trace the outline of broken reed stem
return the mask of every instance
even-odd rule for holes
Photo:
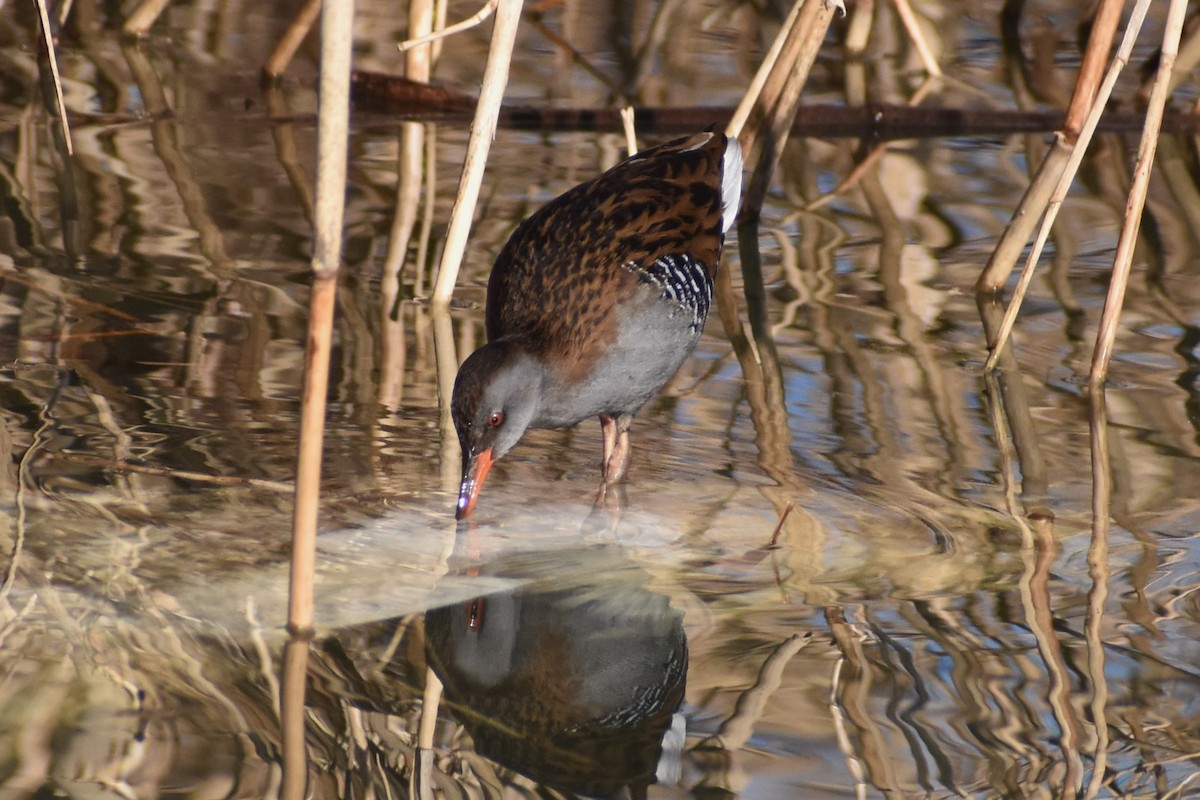
[[[354,2],[325,3],[321,17],[321,64],[318,121],[318,164],[314,234],[313,279],[302,403],[289,590],[288,628],[294,633],[313,630],[313,587],[322,444],[338,271],[341,253],[348,136],[349,88]]]
[[[37,0],[37,5],[42,33],[43,42],[51,75],[55,96],[56,109],[67,155],[73,155],[73,146],[71,134],[66,112],[62,83],[57,61],[54,39],[51,29],[46,0]]]
[[[472,126],[458,191],[453,209],[432,298],[432,306],[448,309],[470,229],[491,142],[495,134],[499,112],[508,76],[523,0],[499,0],[481,91]]]
[[[1053,190],[1034,245],[1029,254],[985,364],[985,372],[995,369],[1000,353],[1006,345],[1030,282],[1050,231],[1093,135],[1119,74],[1127,63],[1149,6],[1151,0],[1139,0],[1130,18],[1118,52],[1114,57],[1103,82],[1096,94],[1083,127]],[[1061,158],[1060,146],[1065,137],[1060,133],[1054,149],[1043,163],[1043,168],[1057,152]],[[1017,214],[1024,213],[1019,206]]]
[[[1093,392],[1102,391],[1107,375],[1120,314],[1131,268],[1134,249],[1145,203],[1164,109],[1169,92],[1171,75],[1178,51],[1187,3],[1183,0],[1172,0],[1165,25],[1159,65],[1146,112],[1146,119],[1130,190],[1105,304],[1101,314],[1096,344],[1093,353],[1088,389]]]
[[[978,294],[993,294],[999,292],[1006,282],[1048,204],[1054,186],[1061,176],[1065,151],[1069,151],[1076,143],[1082,130],[1081,117],[1086,118],[1086,112],[1095,107],[1098,75],[1096,64],[1106,61],[1115,33],[1124,0],[1102,0],[1084,56],[1065,124],[1055,144],[1039,166],[1035,175],[997,243],[975,286]]]
[[[399,51],[404,52],[411,48],[424,44],[430,43],[445,37],[471,28],[481,23],[496,10],[500,0],[487,0],[484,6],[472,16],[453,25],[402,42],[397,45]]]

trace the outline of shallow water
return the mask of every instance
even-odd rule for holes
[[[399,125],[376,114],[355,119],[325,460],[316,638],[308,661],[304,752],[312,796],[408,796],[422,714],[438,713],[429,775],[445,796],[514,797],[645,791],[652,797],[1186,797],[1200,792],[1200,464],[1194,141],[1164,136],[1102,416],[1093,420],[1084,387],[1137,139],[1104,135],[1082,171],[1016,329],[1014,355],[994,381],[983,377],[984,327],[971,288],[1049,135],[896,141],[856,185],[815,210],[805,205],[840,184],[864,155],[856,141],[793,141],[780,165],[760,225],[729,237],[725,257],[740,293],[741,254],[752,235],[763,264],[772,348],[736,352],[715,314],[693,359],[637,419],[627,507],[595,512],[599,426],[532,434],[492,472],[470,531],[452,522],[459,455],[439,423],[436,329],[424,300],[456,188],[467,132],[461,123],[422,124],[435,168],[428,238],[421,204],[393,304],[387,262],[397,204]],[[287,766],[279,722],[293,470],[306,323],[315,66],[308,46],[274,96],[259,89],[255,70],[286,22],[286,9],[174,4],[144,44],[122,46],[115,8],[77,1],[60,43],[76,155],[60,157],[36,90],[32,12],[22,6],[0,16],[0,359],[5,525],[0,526],[0,797],[275,797]],[[567,3],[544,19],[645,105],[736,104],[776,22],[708,1],[676,15],[642,71],[634,57],[654,5]],[[493,256],[524,213],[621,157],[616,134],[500,131],[487,174],[450,331],[460,359],[482,340],[483,287]],[[927,105],[1042,108],[1059,101],[1079,58],[1071,40],[1077,4],[1059,2],[1026,20],[1027,54],[1059,66],[1015,84],[990,5],[952,2],[920,8],[950,76]],[[887,3],[861,76],[830,41],[805,94],[816,102],[851,102],[906,102],[923,76]],[[507,96],[515,102],[607,107],[611,92],[527,24]],[[403,26],[391,4],[358,3],[356,65],[397,73]],[[482,69],[486,30],[447,42],[437,77],[472,92]],[[440,706],[423,698],[430,668],[447,683]],[[1116,96],[1129,98],[1138,78],[1126,75]]]

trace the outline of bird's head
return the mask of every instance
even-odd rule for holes
[[[462,480],[456,508],[456,519],[464,519],[472,513],[485,478],[493,463],[504,455],[521,439],[536,414],[542,379],[541,363],[512,343],[500,341],[487,344],[474,352],[460,367],[453,390],[452,414],[462,452]]]

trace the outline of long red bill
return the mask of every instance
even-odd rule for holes
[[[456,519],[461,520],[467,518],[472,514],[485,479],[494,462],[492,448],[479,453],[473,458],[464,472],[456,509]]]

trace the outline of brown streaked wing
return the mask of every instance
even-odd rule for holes
[[[489,280],[486,319],[488,339],[523,339],[535,353],[549,348],[578,363],[616,337],[615,309],[632,294],[638,283],[636,274],[623,265],[648,266],[661,256],[688,253],[714,276],[721,251],[721,162],[726,140],[718,133],[702,133],[649,149],[619,164],[598,177],[573,188],[534,213],[515,230],[498,257]]]

